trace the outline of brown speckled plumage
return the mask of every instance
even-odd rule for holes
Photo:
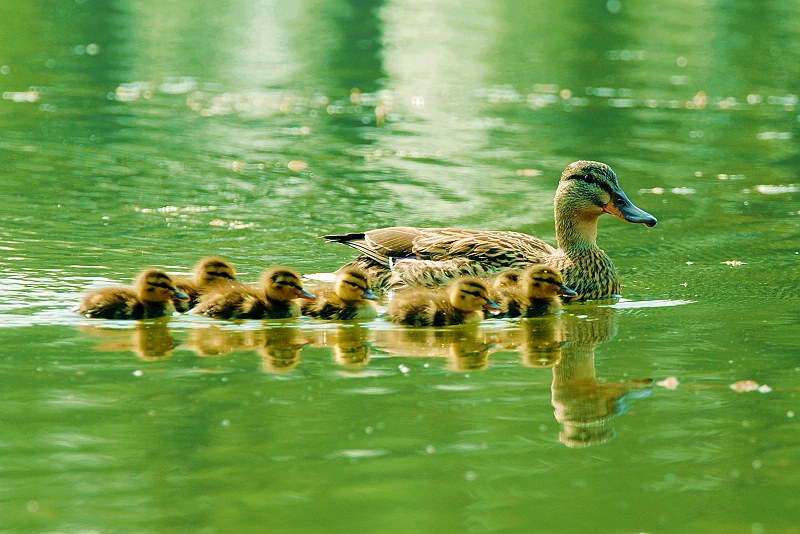
[[[188,311],[196,305],[200,296],[218,284],[225,284],[232,285],[236,279],[236,273],[232,264],[223,258],[211,256],[203,258],[194,266],[191,278],[174,277],[177,288],[190,297],[188,301],[175,299],[174,303],[177,311],[184,313]]]
[[[176,289],[173,279],[163,271],[149,268],[138,275],[133,287],[110,287],[93,290],[86,293],[75,310],[86,317],[110,319],[137,319],[156,318],[171,315],[175,310],[172,299],[176,296],[186,297]]]
[[[489,290],[485,281],[472,277],[456,278],[447,288],[430,289],[422,287],[401,289],[396,291],[387,308],[387,319],[393,322],[411,326],[443,326],[479,322],[484,318],[483,311],[488,306],[497,308],[489,298]]]
[[[315,292],[317,299],[303,301],[301,305],[302,314],[321,319],[334,320],[374,319],[377,315],[377,306],[373,301],[377,299],[370,289],[368,275],[361,269],[353,267],[344,267],[337,272],[335,285]]]
[[[616,175],[606,164],[590,161],[575,161],[563,171],[554,201],[554,213],[558,250],[536,237],[517,232],[468,230],[452,228],[389,227],[358,233],[322,236],[328,241],[342,243],[359,251],[361,255],[351,263],[367,270],[375,287],[384,289],[411,286],[431,287],[458,276],[468,275],[486,277],[499,270],[511,268],[523,268],[533,263],[547,263],[561,270],[566,284],[577,292],[584,299],[605,298],[620,294],[620,282],[611,260],[596,244],[597,220],[602,213],[609,213],[629,222],[654,226],[657,219],[632,204],[618,185]]]
[[[302,288],[299,274],[292,269],[284,267],[274,267],[264,272],[258,288],[244,284],[218,285],[200,297],[198,304],[193,308],[192,313],[220,319],[260,319],[264,318],[277,319],[296,317],[300,315],[300,307],[296,301],[297,298],[306,298],[311,297]]]
[[[520,272],[516,270],[505,275],[508,282],[504,284],[503,273],[494,280],[492,297],[502,309],[505,317],[537,317],[557,313],[562,307],[559,295],[570,296],[575,296],[575,292],[563,283],[560,271],[553,267],[541,264],[535,264]]]

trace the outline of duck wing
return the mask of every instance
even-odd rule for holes
[[[456,258],[465,258],[482,264],[488,267],[516,267],[544,261],[556,250],[551,246],[542,240],[524,233],[508,231],[486,231],[450,228],[440,229],[420,229],[420,234],[414,241],[414,252],[417,257],[435,260],[442,260]]]
[[[543,261],[556,250],[542,240],[523,233],[506,231],[487,231],[450,228],[387,227],[358,233],[321,236],[328,241],[342,243],[355,249],[379,265],[388,266],[398,259],[415,259],[440,261],[460,258],[467,259],[489,266],[503,267],[529,264]]]

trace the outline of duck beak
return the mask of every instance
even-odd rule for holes
[[[490,311],[501,311],[502,309],[499,305],[490,299],[486,298],[486,302],[484,305],[484,309]]]
[[[190,297],[186,294],[176,289],[174,290],[173,291],[173,296],[179,299],[180,300],[190,300]]]
[[[619,218],[627,222],[644,224],[649,227],[655,226],[658,220],[648,213],[635,206],[627,197],[623,191],[618,189],[612,196],[612,198],[607,205],[603,207],[603,211]]]
[[[374,300],[378,300],[378,296],[374,294],[370,288],[366,288],[362,296],[364,298],[362,299]]]
[[[298,298],[306,299],[311,300],[316,299],[316,297],[308,292],[301,288],[300,290],[300,294]]]
[[[562,296],[566,296],[573,297],[578,295],[578,293],[567,286],[563,284],[559,284],[559,290],[558,294]]]

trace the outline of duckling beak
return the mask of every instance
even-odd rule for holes
[[[316,299],[316,297],[308,292],[301,288],[300,290],[300,294],[298,298],[301,298],[311,300]]]
[[[617,189],[612,197],[611,201],[602,210],[627,222],[644,224],[649,227],[655,226],[657,222],[656,218],[636,206],[630,201],[622,190]]]
[[[558,294],[562,296],[568,296],[573,297],[578,295],[578,293],[567,286],[563,284],[559,284],[559,290]]]
[[[180,300],[190,300],[190,297],[186,294],[176,289],[172,291],[174,296]]]
[[[370,288],[366,288],[362,296],[364,298],[362,299],[374,300],[378,300],[378,297],[372,292]]]
[[[502,309],[499,305],[490,299],[487,298],[486,302],[484,305],[484,309],[490,311],[501,311]]]

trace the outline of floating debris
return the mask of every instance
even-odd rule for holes
[[[742,261],[738,260],[726,260],[728,261],[719,262],[722,264],[731,266],[736,267],[743,265],[746,265],[746,263]]]
[[[679,382],[677,378],[673,376],[664,379],[655,383],[657,385],[666,389],[673,390],[679,386]]]
[[[743,381],[738,381],[730,385],[730,388],[737,393],[741,393],[757,391],[763,394],[768,393],[772,391],[771,387],[767,385],[759,385],[756,381],[752,380],[741,380]]]
[[[544,173],[540,170],[536,169],[531,169],[527,168],[525,169],[519,169],[515,172],[517,176],[528,177],[537,177],[542,175]]]
[[[787,185],[757,185],[754,189],[759,193],[767,195],[774,195],[791,193],[795,193],[799,190],[797,186],[793,184]]]
[[[306,170],[308,167],[308,162],[301,160],[291,160],[287,165],[288,169],[293,172],[300,172]]]

